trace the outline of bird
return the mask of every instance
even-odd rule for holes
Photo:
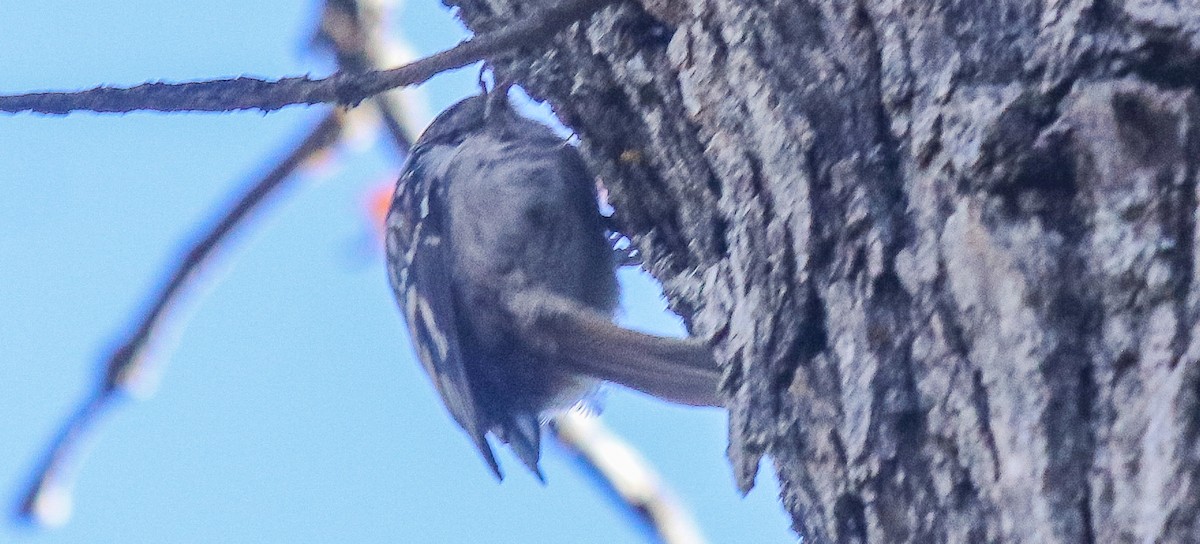
[[[546,481],[539,467],[541,428],[548,418],[587,399],[603,381],[614,382],[675,403],[718,407],[720,371],[710,349],[700,340],[658,337],[622,328],[611,321],[618,302],[617,262],[598,206],[596,182],[576,148],[546,125],[515,112],[504,87],[465,98],[440,113],[415,142],[400,175],[386,220],[387,271],[390,283],[405,320],[415,352],[452,418],[465,431],[497,479],[504,479],[488,435],[509,446],[516,456],[540,481]]]

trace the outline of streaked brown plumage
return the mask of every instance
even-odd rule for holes
[[[572,406],[605,379],[670,400],[696,405],[717,405],[717,367],[708,349],[697,341],[661,338],[623,329],[610,322],[617,299],[615,264],[597,205],[594,181],[576,150],[546,126],[515,114],[504,97],[482,95],[464,99],[438,116],[416,143],[399,182],[387,222],[388,276],[406,319],[417,354],[452,416],[466,431],[498,478],[501,472],[485,435],[491,433],[507,444],[539,478],[540,423],[547,412]]]

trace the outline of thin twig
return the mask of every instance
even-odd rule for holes
[[[63,522],[68,518],[75,470],[81,461],[82,448],[97,420],[146,369],[150,344],[159,336],[162,326],[200,270],[214,258],[229,240],[229,235],[240,226],[272,196],[280,191],[303,163],[338,140],[342,126],[342,113],[331,112],[311,130],[307,137],[224,212],[215,225],[204,232],[190,247],[146,306],[146,310],[124,342],[105,360],[103,375],[94,390],[65,422],[43,458],[32,483],[20,504],[18,515],[27,520],[49,525]]]
[[[340,119],[330,113],[294,151],[245,194],[184,256],[128,339],[107,360],[103,380],[67,420],[56,437],[21,505],[21,516],[44,523],[64,522],[69,514],[73,476],[83,458],[81,450],[92,434],[97,422],[132,380],[144,372],[147,347],[157,339],[164,322],[201,267],[212,259],[230,234],[273,193],[279,190],[290,175],[307,158],[335,142],[340,131]],[[595,420],[585,420],[576,413],[556,417],[552,426],[555,438],[578,456],[587,469],[596,475],[600,487],[610,490],[635,519],[667,544],[696,544],[704,541],[695,522],[635,450]],[[372,69],[381,65],[382,34],[380,13],[372,13],[353,0],[346,5],[337,0],[329,0],[326,9],[363,8],[363,13],[351,14],[350,26],[340,29],[358,36],[359,40],[338,40],[326,25],[338,23],[328,10],[322,20],[322,32],[333,44],[342,70],[348,73]],[[381,93],[371,99],[401,153],[406,155],[412,140],[405,126],[403,110],[393,98]],[[414,68],[433,57],[408,65]]]
[[[511,23],[497,30],[471,38],[450,49],[392,70],[361,73],[340,72],[327,78],[291,77],[272,81],[243,77],[219,80],[181,83],[147,83],[129,88],[100,87],[78,92],[55,92],[0,96],[0,111],[13,113],[27,111],[49,114],[66,114],[74,111],[127,112],[139,110],[165,111],[229,111],[251,109],[271,111],[295,104],[337,103],[343,105],[356,105],[365,99],[392,88],[421,83],[441,72],[462,67],[520,46],[533,46],[545,43],[561,29],[588,16],[614,0],[565,0],[541,12]]]
[[[600,484],[608,489],[628,511],[665,544],[703,544],[705,540],[696,521],[657,474],[655,470],[635,449],[605,427],[598,419],[572,411],[556,417],[551,427],[556,439],[576,455],[580,462],[596,474]]]
[[[385,25],[389,12],[394,6],[394,1],[326,0],[314,41],[326,44],[333,50],[340,71],[347,73],[361,73],[379,70],[396,63],[396,58],[409,50],[407,44],[401,44],[386,31]],[[408,112],[401,95],[403,89],[393,89],[373,96],[368,101],[382,120],[401,157],[407,157],[414,139]],[[408,57],[399,61],[409,61]]]

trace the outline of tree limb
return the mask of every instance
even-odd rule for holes
[[[440,72],[462,67],[517,47],[544,44],[561,29],[587,16],[615,0],[566,0],[561,3],[494,31],[471,38],[450,49],[391,70],[354,73],[342,71],[327,78],[291,77],[272,81],[246,77],[183,83],[147,83],[127,88],[102,86],[78,92],[53,92],[0,96],[0,112],[16,113],[25,111],[61,115],[76,111],[119,113],[143,110],[170,112],[193,111],[231,111],[253,109],[272,112],[287,105],[329,103],[351,106],[389,89],[422,83]]]

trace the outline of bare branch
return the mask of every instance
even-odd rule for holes
[[[349,73],[358,73],[384,69],[384,66],[398,64],[396,57],[409,49],[386,31],[385,24],[388,12],[394,7],[394,1],[326,0],[314,40],[328,45],[336,57],[339,70]],[[406,157],[414,140],[407,108],[400,94],[402,89],[393,89],[373,96],[369,100],[386,127],[401,157]],[[401,57],[400,62],[412,60]]]
[[[249,190],[183,256],[127,339],[108,357],[101,381],[65,422],[52,443],[19,507],[22,518],[48,525],[65,522],[69,515],[74,478],[83,458],[83,449],[94,435],[97,421],[112,407],[133,380],[146,372],[148,348],[159,340],[163,326],[200,269],[215,256],[231,234],[272,194],[277,192],[295,169],[309,157],[338,141],[342,120],[331,113],[285,158]],[[613,493],[638,522],[643,524],[668,544],[700,543],[704,541],[691,515],[683,508],[635,450],[594,420],[584,421],[577,413],[556,417],[553,436],[577,456],[595,477],[598,486]],[[328,1],[322,22],[321,36],[332,44],[340,68],[347,73],[361,73],[382,65],[386,46],[381,13],[352,0],[346,2]],[[407,153],[412,141],[404,120],[405,111],[391,92],[369,97],[403,155]],[[362,10],[352,14],[343,10],[356,8]]]
[[[615,0],[565,0],[551,8],[496,30],[467,40],[452,48],[395,69],[360,73],[340,72],[327,78],[292,77],[271,81],[245,77],[219,80],[179,83],[147,83],[128,88],[102,87],[76,92],[55,92],[0,96],[0,112],[14,113],[28,111],[49,114],[65,114],[75,111],[121,113],[142,110],[170,112],[189,111],[230,111],[252,109],[271,111],[293,104],[333,103],[353,106],[372,96],[389,89],[420,83],[443,71],[462,67],[517,47],[544,44],[561,29],[587,16]]]
[[[657,535],[664,544],[701,544],[705,542],[698,525],[688,510],[661,479],[654,469],[635,449],[605,427],[598,419],[575,412],[567,412],[554,418],[551,428],[558,441],[578,456],[579,460],[595,473],[601,484],[609,489],[631,513]]]
[[[46,453],[20,506],[18,514],[27,520],[49,525],[64,522],[68,516],[75,469],[81,460],[81,450],[97,420],[121,395],[135,379],[146,372],[147,352],[153,339],[157,338],[164,323],[200,270],[214,258],[229,240],[229,235],[240,226],[273,195],[279,192],[303,163],[338,140],[343,126],[341,113],[331,112],[292,150],[221,215],[219,220],[193,243],[146,306],[146,310],[126,339],[106,360],[101,378],[93,391],[65,422]]]

